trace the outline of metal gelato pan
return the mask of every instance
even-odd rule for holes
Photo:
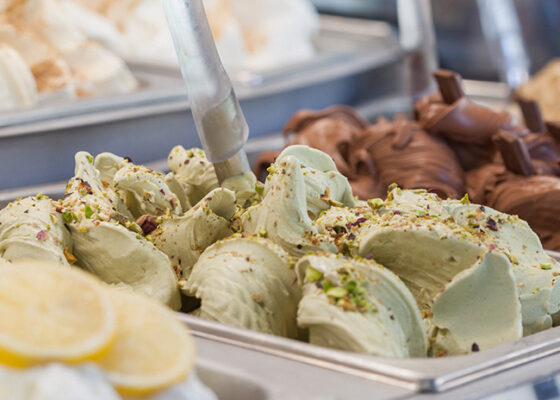
[[[87,150],[93,153],[108,151],[129,156],[136,162],[143,163],[165,158],[174,145],[194,146],[199,145],[184,86],[177,70],[137,65],[132,70],[144,84],[139,90],[130,94],[101,98],[86,99],[63,105],[43,107],[0,115],[0,171],[11,171],[0,175],[0,190],[63,180],[73,168],[73,156],[77,150]],[[404,95],[403,64],[406,54],[401,48],[391,27],[384,23],[326,16],[321,19],[321,29],[316,40],[318,51],[314,59],[285,68],[264,73],[242,74],[234,83],[253,138],[279,131],[295,111],[304,108],[322,108],[335,103],[358,105],[367,103],[374,99],[390,99]]]
[[[342,373],[347,375],[418,392],[444,392],[458,387],[547,357],[560,352],[560,327],[554,328],[508,343],[476,353],[467,355],[438,358],[408,358],[402,359],[375,357],[328,349],[297,341],[230,326],[188,315],[177,313],[178,318],[187,323],[196,336],[219,342],[237,346],[246,349],[277,356]]]

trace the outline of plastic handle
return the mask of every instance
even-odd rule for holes
[[[248,137],[249,130],[229,79],[223,67],[216,48],[201,0],[162,0],[166,16],[178,58],[182,75],[187,87],[193,117],[204,149],[209,160],[214,163],[225,161],[233,156],[241,150]]]

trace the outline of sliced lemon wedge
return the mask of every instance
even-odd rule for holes
[[[96,362],[104,371],[109,380],[116,389],[122,393],[137,394],[145,394],[166,388],[185,379],[193,367],[195,355],[194,342],[187,328],[175,318],[170,310],[150,299],[127,290],[111,289],[110,295],[117,313],[117,333],[115,341],[107,352],[102,355]]]
[[[94,359],[107,350],[115,337],[116,329],[116,317],[113,305],[104,288],[96,278],[76,268],[68,269],[53,264],[37,261],[28,261],[15,264],[0,262],[0,363],[15,367],[23,367],[51,361],[78,362]]]

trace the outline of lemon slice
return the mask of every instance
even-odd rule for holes
[[[96,362],[104,371],[112,385],[122,393],[137,394],[145,394],[166,388],[185,379],[193,366],[195,354],[194,342],[187,328],[175,318],[170,310],[146,297],[139,295],[127,290],[111,289],[110,294],[117,313],[117,335],[115,341],[107,352],[100,357]]]
[[[113,305],[104,288],[96,278],[76,268],[71,269],[44,262],[29,261],[12,264],[0,262],[0,363],[17,367],[27,366],[50,361],[76,362],[93,359],[108,348],[116,333],[116,320]]]

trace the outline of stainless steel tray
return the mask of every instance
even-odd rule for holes
[[[201,337],[197,332],[193,332],[197,350],[197,372],[202,381],[212,388],[221,400],[332,400],[336,399],[369,400],[375,393],[375,399],[402,399],[414,393],[405,389],[352,376],[306,363],[238,346]]]
[[[323,348],[306,343],[242,329],[187,315],[177,313],[178,318],[187,323],[196,336],[305,363],[360,378],[419,392],[444,392],[480,379],[489,377],[516,367],[560,353],[560,327],[551,329],[477,353],[461,356],[438,358],[418,358],[396,359],[367,356]]]
[[[560,381],[560,353],[522,365],[500,373],[488,374],[474,382],[441,392],[419,392],[328,369],[316,362],[303,362],[288,358],[284,354],[275,355],[245,346],[230,344],[205,338],[199,332],[194,332],[197,348],[198,360],[209,366],[207,375],[203,376],[199,368],[199,375],[210,387],[218,387],[217,394],[222,399],[280,399],[285,400],[306,399],[368,400],[374,398],[379,400],[388,399],[451,399],[456,400],[485,398],[491,394],[493,400],[504,399],[534,399],[553,398],[550,394],[559,387],[555,381]],[[249,396],[241,397],[251,389],[255,391]],[[543,397],[543,390],[550,395]],[[219,391],[224,387],[227,391]]]
[[[144,76],[148,85],[135,93],[104,98],[82,100],[68,105],[46,107],[0,115],[0,190],[63,180],[73,168],[73,155],[78,150],[86,150],[95,153],[109,151],[130,156],[135,162],[144,163],[165,158],[170,148],[178,143],[187,146],[199,145],[184,86],[177,72],[159,68],[137,66],[134,70],[138,76]],[[283,70],[249,76],[243,84],[238,83],[236,90],[253,138],[279,131],[294,112],[302,108],[322,108],[334,103],[358,105],[377,99],[400,102],[404,93],[402,62],[406,54],[402,51],[391,30],[380,28],[380,23],[372,21],[356,21],[338,17],[325,17],[319,39],[324,49],[313,62],[299,64]]]

